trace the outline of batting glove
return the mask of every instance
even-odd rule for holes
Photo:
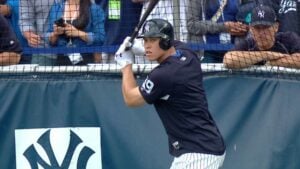
[[[131,48],[133,53],[135,54],[133,55],[143,56],[145,55],[145,51],[143,43],[143,39],[134,39],[134,42]]]
[[[120,46],[115,55],[115,60],[116,62],[121,68],[122,69],[126,66],[133,63],[133,57],[134,55],[131,49],[127,50],[126,49],[126,48],[130,48],[131,47],[131,43],[129,41],[130,37],[126,37],[123,42]]]
[[[134,39],[133,45],[130,41],[129,43],[130,38],[128,35],[124,40],[122,44],[119,49],[118,48],[117,54],[122,52],[123,51],[127,48],[131,48],[134,55],[142,56],[145,55],[145,51],[143,43],[143,39]]]

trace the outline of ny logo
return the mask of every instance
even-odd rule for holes
[[[37,143],[43,148],[47,155],[50,163],[49,165],[39,154],[36,149],[34,145],[32,144],[27,148],[23,154],[26,158],[30,164],[31,168],[32,169],[38,169],[38,164],[44,168],[45,169],[68,169],[69,167],[75,151],[78,146],[82,142],[81,138],[77,135],[71,130],[70,131],[70,138],[69,145],[67,149],[67,151],[61,164],[58,163],[50,142],[50,130],[48,130],[38,139]],[[81,150],[78,157],[77,162],[77,169],[85,169],[87,165],[87,163],[90,158],[95,152],[90,148],[86,146],[84,146]]]
[[[265,12],[261,10],[259,11],[258,12],[258,17],[260,18],[264,18]]]

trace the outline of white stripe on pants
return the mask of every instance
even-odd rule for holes
[[[187,153],[177,157],[175,157],[173,161],[170,169],[219,169],[223,164],[223,162],[225,158],[225,153],[222,155],[213,155],[209,154],[193,153]]]

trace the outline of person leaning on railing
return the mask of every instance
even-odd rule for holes
[[[233,51],[230,51],[225,54],[223,62],[225,67],[233,69],[244,68],[248,67],[252,65],[262,65],[266,64],[268,65],[285,67],[292,68],[300,68],[300,37],[296,33],[292,32],[278,32],[279,23],[278,23],[275,11],[269,6],[259,5],[252,10],[251,17],[251,22],[250,27],[251,37],[242,41],[234,46]]]
[[[0,64],[1,66],[17,64],[20,62],[22,49],[20,44],[14,32],[11,28],[7,20],[0,14],[0,59]]]

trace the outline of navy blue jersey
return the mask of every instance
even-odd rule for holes
[[[201,65],[196,54],[186,49],[181,43],[178,47],[176,44],[176,55],[170,56],[151,71],[147,78],[139,89],[146,102],[154,105],[165,128],[168,136],[170,154],[174,156],[179,156],[184,153],[202,153],[220,155],[224,153],[225,147],[223,139],[214,121],[209,112],[206,96],[203,87]]]
[[[275,42],[272,48],[268,49],[268,51],[278,52],[288,54],[299,53],[300,51],[300,38],[296,33],[292,32],[279,32],[281,33],[277,33],[275,38]],[[250,39],[246,39],[237,44],[236,45],[233,50],[238,51],[260,51],[256,45],[256,44],[253,38],[248,38]]]
[[[5,52],[12,52],[21,53],[22,49],[20,44],[13,30],[10,26],[7,20],[1,15],[0,16],[0,40],[0,53]]]

